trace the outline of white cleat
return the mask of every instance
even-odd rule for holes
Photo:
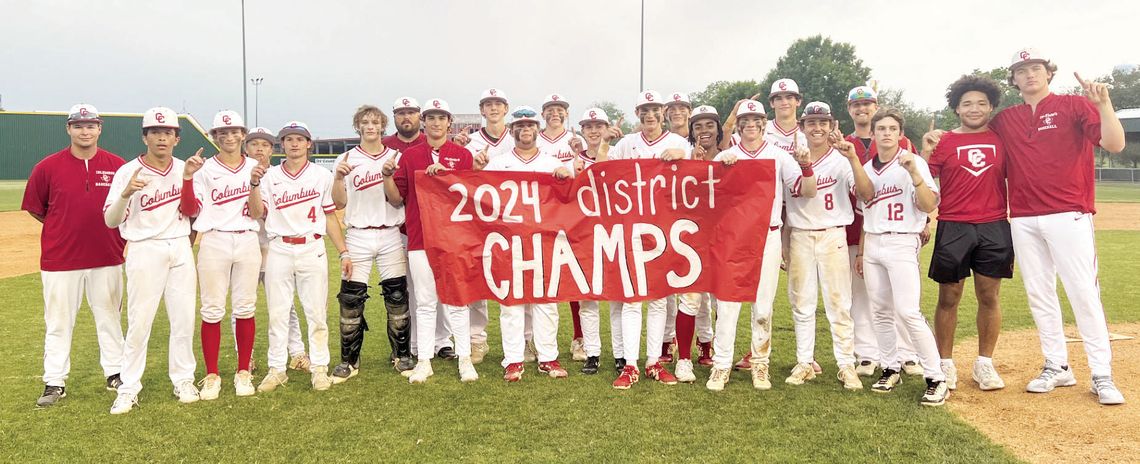
[[[537,353],[536,348],[533,341],[526,341],[524,348],[524,362],[530,363],[537,362]]]
[[[676,364],[675,371],[675,376],[679,382],[688,383],[692,383],[696,381],[696,377],[693,368],[693,364],[691,359],[679,359]]]
[[[920,376],[924,375],[924,370],[922,365],[916,361],[912,360],[903,363],[903,371],[906,375],[915,376]]]
[[[220,394],[222,380],[217,374],[209,374],[197,384],[202,387],[199,394],[200,400],[214,400],[218,398]]]
[[[946,381],[934,381],[926,379],[927,387],[923,395],[920,400],[920,405],[933,407],[943,405],[950,395],[950,392]]]
[[[1072,386],[1076,384],[1076,379],[1071,369],[1067,366],[1063,367],[1047,360],[1039,376],[1029,382],[1026,388],[1027,392],[1040,393],[1045,393],[1050,392],[1056,387]]]
[[[181,403],[186,404],[197,402],[200,398],[198,390],[194,386],[193,381],[189,380],[181,382],[174,386],[173,393]]]
[[[877,362],[868,360],[862,360],[855,369],[857,375],[865,377],[873,376],[875,372],[879,366]]]
[[[706,384],[706,388],[711,391],[722,391],[729,381],[731,369],[721,369],[714,367],[711,371],[709,379]]]
[[[426,382],[428,378],[434,374],[430,360],[423,360],[418,362],[409,377],[409,384],[422,384]]]
[[[1114,384],[1111,376],[1092,376],[1092,382],[1091,391],[1098,395],[1098,402],[1103,405],[1115,405],[1124,404],[1125,400],[1122,394]]]
[[[842,383],[844,388],[850,390],[863,390],[863,385],[853,366],[844,366],[839,369],[837,376],[838,380]]]
[[[979,362],[975,362],[972,373],[972,379],[978,383],[979,389],[985,391],[989,391],[1001,389],[1005,387],[1004,382],[997,373],[993,365]]]
[[[941,369],[946,377],[945,381],[949,390],[956,390],[958,378],[956,367],[953,362],[941,361]]]
[[[292,356],[288,365],[288,369],[303,371],[309,371],[311,366],[311,360],[307,353],[301,353]]]
[[[239,397],[246,397],[255,395],[256,389],[252,382],[252,375],[250,371],[240,371],[235,375],[234,380],[235,394]]]
[[[478,380],[479,376],[470,357],[460,357],[458,361],[458,366],[461,382],[474,382]]]
[[[288,378],[284,370],[279,370],[271,367],[268,374],[262,380],[257,389],[260,392],[269,392],[273,391],[278,387],[286,384],[288,379]]]
[[[115,415],[125,414],[131,411],[134,406],[138,404],[136,395],[128,393],[119,393],[110,410],[110,414]]]
[[[816,375],[812,363],[798,363],[793,369],[790,376],[786,378],[785,383],[793,385],[803,385],[808,380],[814,379]]]
[[[485,357],[489,352],[489,344],[485,341],[476,343],[472,343],[471,352],[472,350],[471,359],[472,364],[479,364],[483,361]],[[404,371],[401,373],[408,372],[410,371]]]
[[[753,387],[760,390],[770,390],[772,387],[769,374],[769,364],[765,362],[759,362],[753,359],[750,370]]]
[[[572,359],[575,361],[585,362],[587,358],[587,354],[584,345],[584,341],[580,338],[576,338],[571,341],[571,346],[570,350],[572,355]]]
[[[332,381],[327,372],[327,366],[312,367],[311,378],[311,385],[315,391],[326,391],[330,389],[332,385]]]

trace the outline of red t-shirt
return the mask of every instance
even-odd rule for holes
[[[416,193],[414,172],[426,170],[429,166],[438,162],[452,170],[469,170],[473,168],[473,157],[469,150],[448,140],[438,150],[434,150],[427,142],[413,146],[403,153],[402,157],[397,170],[393,175],[393,179],[404,202],[405,214],[405,224],[408,241],[408,250],[424,250],[424,245],[420,212]]]
[[[856,135],[853,133],[846,137],[846,140],[852,143],[861,162],[865,164],[877,153],[877,147],[873,140],[866,144]],[[859,243],[860,235],[863,229],[863,220],[862,213],[860,208],[855,208],[854,222],[846,227],[846,233],[848,246],[857,246]],[[899,146],[904,149],[916,153],[910,140],[904,136],[899,142]],[[851,194],[851,201],[853,205],[858,204],[858,200]]]
[[[426,141],[426,136],[421,131],[417,138],[411,142],[406,142],[399,138],[397,134],[393,134],[382,138],[381,142],[385,147],[392,148],[403,153],[410,147],[417,145]]]
[[[1084,96],[1050,94],[1040,101],[1035,115],[1028,104],[1020,104],[1001,111],[990,123],[990,128],[1000,136],[1006,150],[1010,217],[1037,216],[1065,212],[1095,213],[1094,153],[1092,149],[1100,143],[1101,125],[1099,113]]]
[[[117,265],[124,263],[124,242],[117,228],[107,228],[103,216],[103,207],[115,173],[125,162],[122,158],[99,148],[94,157],[86,161],[74,157],[69,147],[45,158],[34,167],[27,183],[21,209],[45,218],[41,234],[41,271],[69,271]]]
[[[997,135],[992,130],[979,133],[964,133],[946,132],[928,161],[932,176],[940,178],[939,220],[978,224],[1001,220],[1007,217],[1007,199],[1003,145]]]

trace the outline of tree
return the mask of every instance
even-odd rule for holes
[[[833,113],[847,132],[853,128],[853,123],[846,110],[846,98],[849,91],[856,86],[863,85],[869,79],[871,71],[856,54],[854,45],[842,42],[834,42],[829,38],[819,35],[795,41],[777,62],[775,68],[770,71],[760,86],[764,93],[763,100],[767,106],[766,92],[777,79],[788,78],[795,80],[799,87],[804,100],[803,104],[813,101],[821,101],[829,104],[832,108]]]
[[[917,146],[921,146],[922,135],[928,130],[934,113],[924,109],[917,108],[904,99],[904,91],[895,89],[885,89],[879,92],[878,103],[880,110],[887,109],[895,109],[901,112],[904,118],[904,135]]]
[[[607,101],[593,102],[591,107],[596,107],[602,109],[608,117],[611,123],[616,123],[625,116],[624,112],[619,109],[618,105],[612,102]],[[631,132],[634,121],[630,121],[627,117],[621,124],[622,132],[627,134]]]
[[[737,101],[748,98],[760,92],[760,86],[753,80],[745,81],[717,81],[710,84],[703,90],[689,95],[694,106],[701,105],[707,105],[715,107],[722,121],[727,117]]]
[[[1010,72],[1008,68],[1000,67],[985,71],[974,69],[969,75],[991,78],[996,82],[1001,90],[1000,101],[995,108],[994,114],[1001,110],[1024,102],[1018,90],[1008,83]],[[940,110],[935,112],[936,128],[947,130],[957,127],[959,123],[957,115],[948,104]],[[951,83],[947,83],[946,91],[948,90]]]

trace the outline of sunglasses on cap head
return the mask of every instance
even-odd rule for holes
[[[512,113],[512,116],[516,118],[529,118],[536,117],[538,113],[528,108],[522,108],[524,109],[519,109]]]

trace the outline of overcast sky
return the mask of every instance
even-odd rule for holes
[[[427,0],[380,1],[246,0],[247,77],[261,77],[259,124],[275,129],[291,119],[305,121],[320,138],[351,136],[351,114],[358,105],[371,102],[389,111],[393,100],[401,95],[448,100],[454,112],[475,112],[480,91],[491,86],[505,90],[514,105],[540,105],[543,95],[557,91],[570,99],[573,118],[593,101],[610,100],[630,111],[639,90],[639,0],[518,1],[496,0],[437,1]],[[1117,64],[1140,62],[1135,32],[1140,14],[1136,1],[842,1],[818,0],[813,2],[645,0],[645,86],[663,92],[696,92],[715,80],[761,80],[794,40],[818,34],[851,43],[883,87],[904,89],[907,98],[921,107],[941,108],[945,86],[963,72],[1008,65],[1010,56],[1021,46],[1035,46],[1061,66],[1054,89],[1074,86],[1073,69],[1093,77],[1106,74]],[[205,126],[219,109],[242,110],[241,0],[42,0],[0,0],[0,94],[8,111],[64,111],[76,102],[89,102],[104,112],[140,112],[160,104],[191,113]],[[254,88],[249,86],[247,123],[254,122]],[[812,89],[801,89],[810,100]]]

